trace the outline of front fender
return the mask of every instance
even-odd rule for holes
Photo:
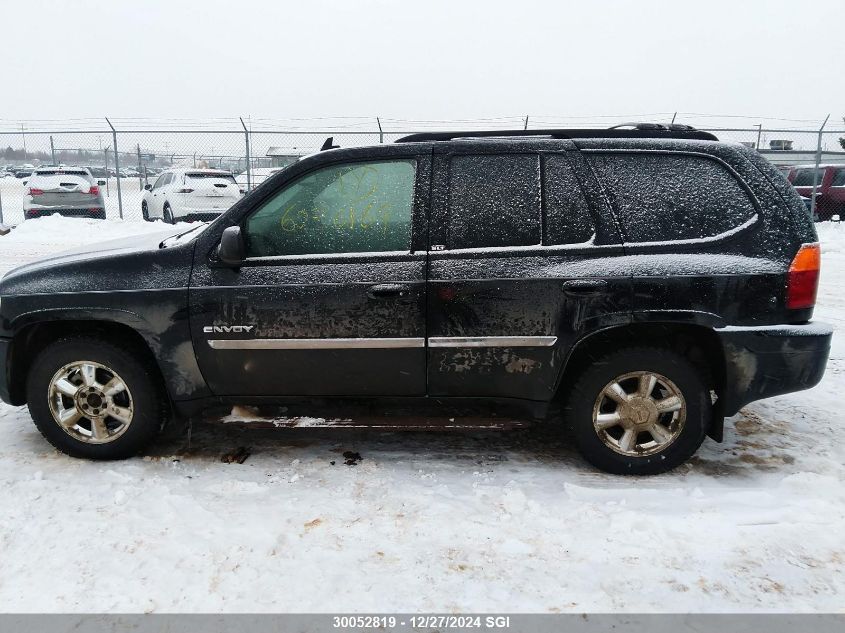
[[[86,307],[47,307],[18,312],[4,327],[11,331],[7,335],[14,340],[21,334],[31,328],[49,324],[54,327],[58,323],[67,323],[72,331],[79,331],[78,327],[71,328],[72,324],[84,324],[83,329],[90,327],[95,328],[97,323],[115,324],[130,329],[142,338],[154,357],[163,377],[170,397],[175,401],[206,397],[211,395],[197,363],[190,334],[185,289],[169,292],[156,292],[154,297],[134,296],[153,293],[129,293],[120,299],[125,308],[102,304],[113,300],[115,293],[92,293],[98,296],[89,299]],[[7,300],[12,304],[23,297],[4,298],[4,309]]]

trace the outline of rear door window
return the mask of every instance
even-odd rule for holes
[[[580,244],[590,242],[595,234],[595,225],[586,199],[576,175],[566,157],[562,155],[551,155],[546,158],[544,165],[545,185],[546,233],[543,243],[549,245]]]
[[[831,186],[838,187],[845,186],[845,169],[839,169],[835,172]]]
[[[468,155],[454,156],[450,159],[448,198],[449,222],[448,248],[452,249],[538,245],[541,241],[541,184],[539,155],[533,154],[502,154],[498,155]]]
[[[718,236],[740,226],[755,216],[757,208],[746,190],[726,167],[717,161],[706,157],[675,153],[600,152],[586,154],[590,164],[619,215],[626,242],[645,242],[693,240]]]

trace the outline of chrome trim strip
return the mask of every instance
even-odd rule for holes
[[[558,337],[552,336],[488,336],[486,337],[429,337],[428,342],[429,347],[550,347],[555,345]]]
[[[214,349],[246,350],[319,349],[380,349],[425,348],[425,338],[406,338],[313,338],[261,339],[214,339],[208,340],[209,346]]]

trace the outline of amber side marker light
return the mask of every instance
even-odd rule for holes
[[[787,275],[786,292],[786,308],[791,309],[802,309],[811,308],[815,305],[819,278],[821,258],[820,245],[816,243],[802,245],[793,259]]]

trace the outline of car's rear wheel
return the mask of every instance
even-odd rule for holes
[[[166,223],[173,224],[175,223],[171,208],[169,203],[165,203],[163,207],[163,221]]]
[[[657,348],[630,348],[609,353],[597,359],[584,370],[569,394],[566,407],[566,414],[580,452],[590,463],[604,471],[616,474],[649,475],[671,470],[691,457],[703,441],[711,420],[709,393],[696,367],[680,354]]]
[[[152,378],[151,368],[131,353],[110,342],[86,337],[59,340],[45,348],[34,360],[27,379],[27,394],[29,410],[38,429],[55,448],[71,456],[94,459],[122,459],[137,454],[151,442],[163,424],[167,410],[161,390]]]

